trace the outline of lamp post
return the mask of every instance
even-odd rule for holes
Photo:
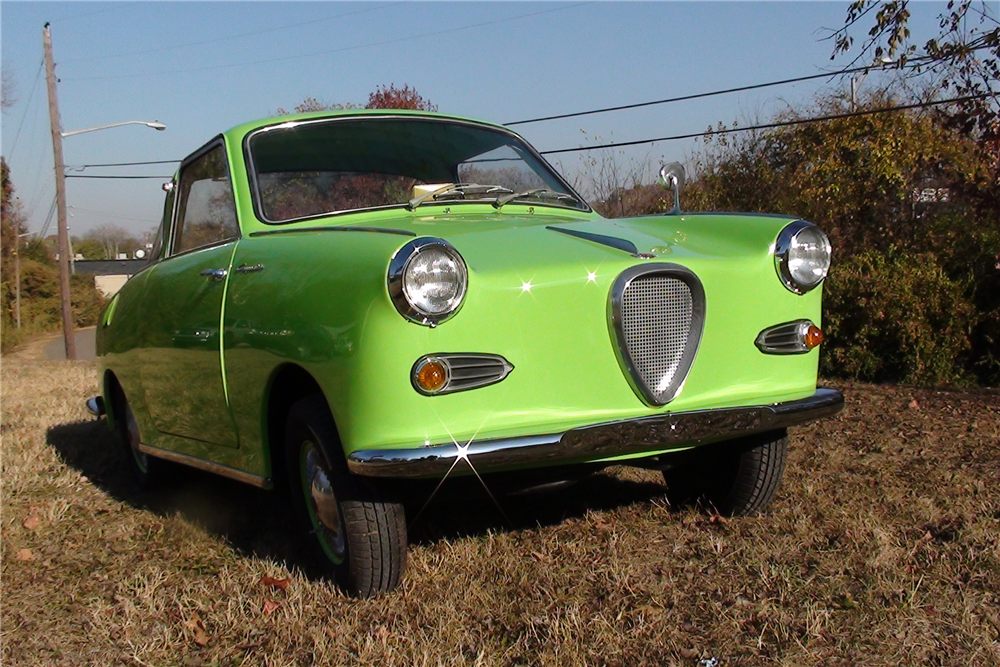
[[[62,137],[66,137],[84,133],[106,129],[131,124],[138,124],[146,126],[159,131],[166,130],[166,125],[156,121],[144,121],[132,120],[94,127],[66,132],[61,132]]]
[[[43,28],[43,42],[49,103],[50,123],[53,144],[57,208],[61,310],[66,360],[76,360],[76,355],[71,303],[69,259],[71,253],[68,232],[65,187],[65,167],[63,157],[62,141],[63,137],[130,124],[140,124],[162,131],[167,127],[163,124],[155,121],[128,121],[67,132],[61,131],[56,88],[55,65],[53,60],[51,34],[48,22]]]

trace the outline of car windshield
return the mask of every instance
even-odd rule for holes
[[[484,201],[506,203],[512,199],[525,199],[534,204],[582,209],[588,208],[535,153],[513,134],[470,123],[425,118],[374,117],[310,121],[273,126],[253,134],[248,142],[258,213],[266,223],[284,222],[363,209],[404,206],[410,208],[439,202]]]

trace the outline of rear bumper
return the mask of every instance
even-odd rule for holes
[[[537,467],[597,460],[638,453],[685,447],[798,425],[837,414],[844,406],[843,394],[833,389],[818,389],[814,395],[805,399],[767,405],[673,413],[583,427],[560,433],[480,441],[461,446],[454,444],[402,449],[360,450],[348,456],[349,468],[356,474],[373,477],[412,478],[443,476],[453,469],[460,459],[465,459],[479,473],[526,467]]]

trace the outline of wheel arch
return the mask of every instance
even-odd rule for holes
[[[285,469],[284,441],[289,414],[293,405],[304,398],[317,394],[325,397],[322,387],[308,371],[297,364],[286,363],[274,371],[264,402],[264,412],[263,438],[265,445],[265,457],[270,466],[270,476],[276,486],[283,485],[287,476]]]
[[[106,419],[108,426],[111,430],[115,430],[117,424],[116,419],[117,410],[121,401],[124,396],[124,391],[119,380],[112,370],[106,369],[103,374],[102,381],[102,391],[104,398]]]

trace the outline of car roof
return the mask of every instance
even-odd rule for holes
[[[500,124],[443,113],[404,109],[343,109],[284,115],[278,115],[242,124],[234,127],[224,133],[228,138],[239,141],[247,134],[259,128],[276,125],[328,118],[352,117],[405,116],[433,118],[474,123],[509,131]]]

